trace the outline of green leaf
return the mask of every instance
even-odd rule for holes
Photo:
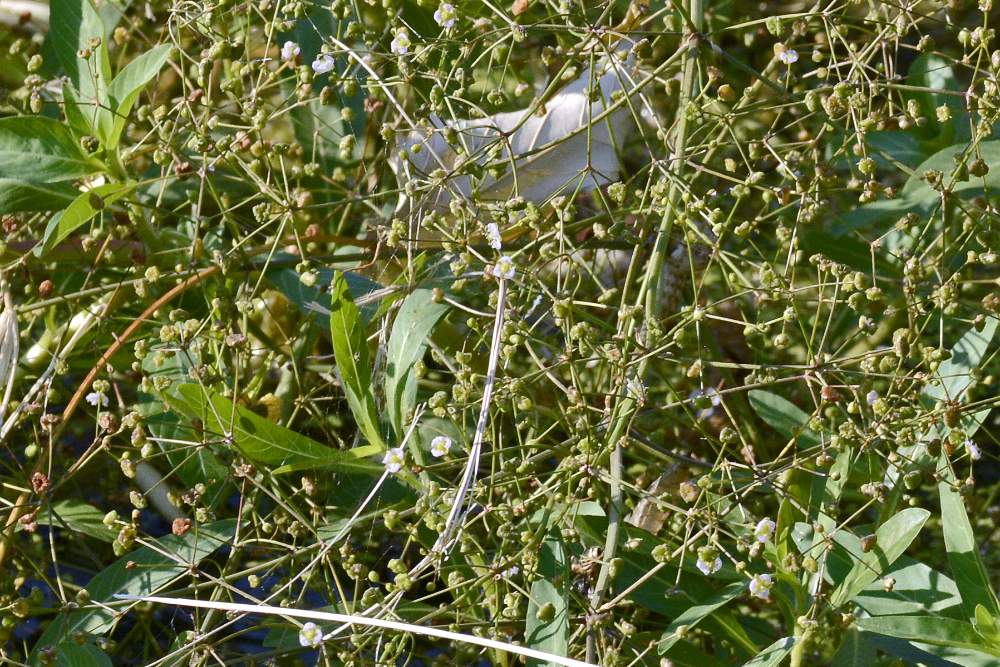
[[[979,367],[996,332],[998,321],[996,317],[988,317],[981,332],[971,327],[951,349],[951,357],[940,364],[936,373],[939,384],[927,384],[921,394],[930,401],[946,400],[955,401],[963,399],[966,391],[973,381],[969,371]]]
[[[776,641],[752,659],[746,662],[743,667],[778,667],[791,652],[795,645],[796,641],[794,637],[786,637]]]
[[[876,131],[867,133],[865,140],[868,145],[876,151],[875,158],[880,167],[895,168],[895,163],[900,163],[905,167],[914,168],[926,159],[926,155],[920,142],[912,132],[904,131]]]
[[[884,574],[895,561],[908,548],[930,516],[930,512],[921,508],[908,508],[893,516],[875,531],[876,545],[868,552],[854,553],[856,561],[852,569],[831,595],[831,605],[836,608],[851,600],[866,587]]]
[[[917,100],[921,113],[929,121],[922,132],[929,136],[943,136],[943,141],[951,141],[955,139],[952,124],[944,125],[937,120],[936,111],[938,106],[945,105],[952,108],[953,112],[960,114],[965,111],[963,97],[934,91],[947,91],[964,92],[949,61],[934,54],[922,54],[913,61],[908,70],[906,80],[907,85],[934,90],[914,91],[904,91],[904,97]]]
[[[975,618],[977,606],[982,605],[994,616],[1000,615],[1000,606],[991,582],[978,550],[972,526],[968,516],[963,498],[955,487],[956,479],[946,454],[942,452],[938,461],[937,469],[941,477],[938,487],[941,509],[941,520],[947,556],[951,571],[961,595],[963,607],[969,620]]]
[[[373,444],[385,447],[378,425],[378,415],[372,390],[372,372],[369,360],[367,340],[357,307],[354,302],[347,280],[341,272],[335,272],[331,288],[330,332],[337,367],[350,409],[356,420],[361,433]]]
[[[80,101],[80,95],[71,82],[64,82],[62,90],[63,100],[63,108],[67,123],[75,132],[79,136],[91,135],[94,133],[92,121],[96,107],[94,103],[85,104]]]
[[[105,39],[106,32],[102,19],[90,0],[50,0],[50,28],[46,42],[53,50],[66,75],[86,99],[96,99],[97,83],[87,61],[79,58],[78,51],[89,47],[89,43],[92,38]],[[103,75],[103,68],[99,67],[99,72]]]
[[[108,655],[90,643],[79,644],[71,639],[59,643],[55,648],[55,667],[112,667],[112,661]]]
[[[974,622],[974,626],[978,634],[983,637],[986,642],[994,646],[1000,646],[1000,625],[997,620],[983,605],[980,604],[975,607]]]
[[[215,392],[195,384],[185,384],[178,387],[170,403],[191,417],[201,420],[205,430],[222,438],[230,437],[234,446],[254,462],[270,466],[295,465],[295,469],[328,468],[357,473],[382,473],[382,467],[358,457],[371,453],[361,448],[348,453],[325,446],[303,435],[272,422],[241,406],[235,406],[231,401]]]
[[[385,395],[391,424],[399,438],[403,437],[405,427],[404,420],[407,413],[414,408],[416,402],[414,364],[423,357],[427,346],[427,339],[436,324],[448,309],[446,304],[434,302],[432,289],[416,289],[404,300],[395,318],[388,343],[385,383]]]
[[[1000,651],[987,645],[978,634],[973,626],[966,622],[944,617],[918,616],[887,616],[860,619],[856,621],[857,626],[863,631],[934,645],[977,650],[1000,657]]]
[[[80,194],[66,209],[55,214],[50,220],[44,232],[42,242],[35,247],[34,254],[40,258],[52,250],[55,246],[114,202],[130,193],[135,187],[135,183],[109,183],[95,187],[88,191]]]
[[[867,641],[866,636],[855,628],[849,628],[832,662],[830,667],[868,667],[876,663],[876,649]]]
[[[567,656],[569,647],[569,589],[570,577],[568,565],[568,551],[555,532],[542,543],[539,555],[538,577],[531,586],[526,620],[525,635],[527,646],[559,656]],[[531,660],[527,663],[532,666],[553,664]],[[541,611],[546,618],[538,618]]]
[[[140,93],[151,80],[157,76],[169,57],[172,46],[168,44],[162,44],[135,58],[118,73],[107,89],[108,104],[114,113],[113,127],[106,129],[102,128],[101,139],[106,148],[112,149],[117,146],[129,114]]]
[[[937,202],[940,198],[940,193],[935,190],[922,178],[928,170],[936,170],[944,173],[944,184],[950,185],[954,193],[969,196],[975,196],[985,188],[996,188],[1000,182],[1000,140],[980,142],[974,151],[969,143],[959,143],[942,149],[917,166],[913,174],[900,190],[899,198],[911,202]],[[992,168],[984,177],[969,177],[963,181],[954,181],[951,176],[957,166],[956,158],[970,160],[980,157]]]
[[[103,524],[104,512],[80,500],[63,500],[54,503],[48,508],[44,508],[36,515],[36,519],[39,524],[51,526],[55,528],[66,528],[72,531],[109,543],[114,541],[118,533]]]
[[[67,184],[59,183],[48,184],[27,182],[16,178],[0,177],[0,214],[34,211],[48,211],[62,208],[70,204],[80,192]]]
[[[789,401],[773,393],[762,390],[751,390],[748,395],[750,405],[762,420],[787,438],[799,438],[804,445],[813,446],[820,444],[819,435],[807,428],[810,416]]]
[[[40,116],[20,116],[0,119],[0,178],[6,178],[21,182],[38,183],[51,183],[69,180],[94,173],[101,169],[101,164],[85,155],[68,126],[57,120]]]
[[[658,652],[662,655],[668,652],[681,638],[676,632],[680,626],[693,627],[724,605],[746,592],[745,582],[739,581],[731,584],[701,601],[691,606],[678,616],[667,626],[658,644]]]
[[[119,594],[141,596],[155,594],[176,580],[186,575],[191,567],[231,540],[235,531],[236,521],[229,519],[194,527],[183,536],[169,535],[126,554],[96,575],[87,583],[86,588],[93,602],[107,604],[116,602],[114,596]],[[35,646],[34,653],[48,646],[54,646],[78,632],[99,635],[109,631],[117,619],[109,607],[95,606],[83,609],[61,613],[52,620]]]

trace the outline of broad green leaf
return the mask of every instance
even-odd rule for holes
[[[94,135],[93,122],[96,105],[92,102],[85,104],[80,99],[80,95],[71,82],[66,81],[62,86],[63,103],[63,109],[67,122],[78,136]]]
[[[101,163],[84,155],[76,138],[65,124],[57,120],[40,116],[21,116],[0,119],[0,177],[21,182],[40,183],[52,183],[69,180],[94,173],[101,169]]]
[[[74,201],[65,209],[55,214],[50,220],[43,234],[42,242],[35,247],[34,254],[39,257],[43,256],[76,230],[88,222],[107,207],[131,192],[135,188],[135,183],[108,183],[94,188],[78,195]]]
[[[773,393],[762,390],[751,390],[748,394],[750,405],[762,420],[787,438],[798,438],[805,446],[814,446],[820,444],[819,436],[808,428],[809,415],[786,399]]]
[[[916,537],[929,517],[931,512],[920,508],[908,508],[893,516],[875,531],[876,544],[868,553],[861,552],[854,555],[857,560],[852,569],[831,595],[831,606],[839,607],[852,599],[866,587],[887,572],[896,559],[900,557]]]
[[[360,316],[343,273],[335,272],[331,288],[330,331],[337,368],[350,409],[357,422],[360,432],[373,444],[385,447],[378,425],[378,415],[372,390],[372,369],[369,361],[367,340]]]
[[[79,191],[65,183],[35,183],[21,180],[17,178],[0,177],[0,214],[34,211],[46,211],[60,209],[68,205],[79,195]]]
[[[525,634],[526,646],[560,656],[568,656],[570,627],[569,620],[569,588],[570,580],[568,552],[557,533],[553,533],[542,543],[539,555],[538,578],[531,586],[526,619]],[[544,608],[546,612],[551,612],[551,617],[543,620],[539,618],[539,612]],[[528,665],[553,664],[531,660]]]
[[[50,0],[50,28],[47,38],[47,43],[53,50],[63,70],[85,99],[96,99],[97,83],[87,61],[78,58],[78,52],[89,47],[90,39],[97,38],[103,40],[106,36],[106,29],[99,14],[90,0]],[[99,74],[103,74],[103,68],[98,67]],[[91,56],[90,63],[94,63],[94,56]]]
[[[963,498],[955,487],[956,478],[946,455],[942,450],[937,466],[941,479],[938,486],[941,509],[941,521],[948,561],[957,586],[961,593],[962,603],[968,619],[975,619],[977,605],[982,605],[993,616],[1000,615],[1000,606],[991,582],[978,550],[972,525],[968,516]]]
[[[53,503],[49,508],[44,508],[36,514],[36,519],[39,524],[51,526],[55,528],[67,529],[108,543],[113,542],[117,535],[116,531],[110,529],[103,524],[104,512],[80,500],[63,500]]]
[[[849,628],[846,633],[840,646],[831,663],[831,667],[868,667],[876,662],[876,649],[867,640],[866,636],[855,628]]]
[[[919,128],[915,131],[930,137],[939,137],[943,141],[954,141],[954,123],[942,123],[937,120],[936,108],[943,105],[950,107],[957,116],[964,113],[965,107],[962,95],[948,94],[944,91],[965,92],[956,77],[950,62],[935,54],[922,54],[912,62],[907,72],[906,83],[911,86],[929,89],[921,91],[904,91],[904,97],[916,100],[920,106],[921,113],[928,121],[924,128]]]
[[[185,384],[178,387],[170,404],[183,411],[190,417],[200,419],[206,431],[221,438],[231,438],[232,444],[249,459],[257,463],[276,467],[289,464],[328,468],[357,473],[380,473],[383,468],[358,457],[352,452],[345,452],[325,446],[303,435],[274,423],[241,406],[236,406],[228,399],[211,390],[203,388],[196,384]]]
[[[134,59],[120,71],[108,87],[107,96],[109,105],[114,115],[113,123],[108,134],[108,129],[102,128],[101,139],[106,148],[112,149],[117,146],[129,114],[140,93],[151,80],[157,76],[169,57],[172,46],[168,44],[161,44]]]
[[[743,667],[778,667],[791,652],[795,645],[796,641],[794,637],[786,637],[776,641],[752,659],[746,662]]]
[[[970,371],[979,366],[985,356],[988,347],[997,329],[998,321],[996,317],[988,317],[982,331],[971,328],[963,335],[951,349],[951,357],[940,364],[936,374],[941,383],[936,385],[928,384],[921,394],[932,401],[943,400],[957,401],[963,399],[966,391],[972,382]]]
[[[904,131],[875,131],[867,133],[865,140],[868,145],[876,151],[875,158],[880,167],[896,168],[895,163],[900,163],[906,167],[915,168],[927,157],[920,142],[912,132]]]
[[[59,643],[55,648],[55,667],[112,667],[112,662],[109,656],[95,646],[89,643],[80,644],[72,640],[68,640]]]
[[[886,616],[860,619],[856,621],[857,626],[864,631],[934,645],[977,650],[1000,658],[1000,650],[985,643],[971,624],[963,621],[942,617],[918,616]]]
[[[662,655],[668,652],[681,638],[676,632],[680,626],[693,627],[718,609],[746,592],[746,585],[739,581],[731,584],[707,598],[695,604],[676,617],[665,629],[657,647],[658,652]]]
[[[983,605],[980,604],[975,607],[974,622],[974,626],[977,632],[990,644],[994,646],[1000,646],[1000,625],[997,620]]]
[[[154,541],[154,545],[141,547],[126,554],[91,579],[85,587],[94,603],[116,603],[114,596],[119,594],[141,596],[154,594],[187,574],[190,568],[231,540],[236,528],[235,520],[228,519],[194,527],[183,536],[170,535]],[[34,653],[47,646],[54,646],[78,632],[100,635],[108,631],[115,623],[115,616],[108,607],[95,605],[74,611],[61,613],[52,620],[35,646]]]
[[[385,395],[391,423],[398,437],[402,439],[405,428],[404,419],[408,412],[414,408],[416,402],[414,364],[423,357],[427,346],[427,339],[436,324],[448,309],[446,304],[434,302],[432,289],[417,289],[407,296],[400,307],[395,319],[388,343],[385,383]]]
[[[940,199],[940,193],[934,190],[922,177],[929,170],[941,171],[944,176],[943,184],[950,185],[954,193],[967,193],[971,196],[985,188],[996,188],[1000,182],[998,171],[1000,167],[1000,140],[980,142],[974,149],[969,143],[960,143],[942,149],[917,166],[913,174],[900,190],[899,197],[904,200],[913,202],[936,201]],[[978,157],[982,159],[991,167],[989,173],[982,177],[969,177],[965,180],[957,181],[951,178],[957,164],[956,159],[965,159],[969,162]]]

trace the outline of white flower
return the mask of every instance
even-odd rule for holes
[[[789,65],[793,64],[798,61],[799,57],[797,52],[792,49],[785,49],[780,52],[778,57],[784,64]]]
[[[290,61],[300,54],[300,48],[298,44],[292,41],[286,41],[281,49],[281,58],[285,61]]]
[[[457,18],[457,14],[452,4],[446,2],[441,4],[434,14],[434,18],[438,25],[446,29],[449,29],[454,26]]]
[[[439,458],[444,457],[448,452],[452,444],[451,438],[444,436],[437,436],[432,439],[430,449],[431,452],[434,457]]]
[[[392,53],[399,55],[403,55],[407,54],[411,45],[411,41],[409,37],[408,32],[405,28],[401,28],[396,33],[392,41],[390,46]]]
[[[982,456],[981,448],[970,439],[965,439],[964,444],[968,452],[969,456],[971,460],[976,461],[980,460]]]
[[[514,277],[516,268],[513,260],[508,256],[504,255],[499,258],[493,268],[494,275],[505,280],[509,280]]]
[[[703,396],[710,398],[711,406],[699,410],[696,414],[696,419],[702,420],[712,416],[715,412],[714,408],[721,404],[721,398],[718,391],[712,386],[705,390],[697,389],[692,390],[689,395],[689,400],[693,401]]]
[[[99,403],[103,407],[107,407],[109,404],[109,399],[105,394],[97,392],[90,392],[85,397],[87,402],[91,405],[97,407]]]
[[[698,558],[695,566],[705,575],[709,576],[719,571],[722,567],[722,561],[718,554],[717,550],[711,547],[703,547],[698,550]]]
[[[772,538],[775,528],[775,522],[769,518],[762,518],[756,525],[753,533],[759,543],[766,543]]]
[[[752,596],[765,600],[768,600],[770,596],[770,590],[773,584],[771,575],[765,574],[754,575],[749,584],[749,590]]]
[[[301,646],[313,648],[317,647],[323,642],[323,633],[315,623],[311,622],[307,622],[301,627],[299,634],[299,641]]]
[[[873,390],[867,394],[866,398],[868,405],[873,405],[879,399],[879,395],[877,391]]]
[[[502,242],[499,228],[497,224],[492,222],[487,224],[486,229],[486,236],[489,246],[495,250],[499,251],[501,248]]]
[[[313,70],[316,74],[321,74],[333,71],[335,64],[334,58],[328,54],[319,54],[313,62],[311,66]]]
[[[382,461],[385,466],[387,471],[391,473],[398,473],[402,468],[405,460],[402,448],[392,448],[387,451]]]

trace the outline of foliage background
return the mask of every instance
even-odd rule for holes
[[[513,644],[599,665],[995,665],[1000,656],[995,567],[997,285],[1000,64],[992,0],[797,2],[493,2],[236,0],[120,2],[0,0],[0,287],[0,657],[15,664],[518,664]],[[395,619],[502,642],[493,650],[402,632],[320,623],[327,640],[312,644],[301,619],[196,609],[116,598],[156,594],[213,602],[247,602]],[[431,446],[442,435],[452,444],[440,458]]]

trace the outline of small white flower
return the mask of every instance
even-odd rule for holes
[[[452,444],[451,438],[444,436],[437,436],[431,440],[430,451],[434,457],[439,458],[444,457],[448,452]]]
[[[323,633],[315,623],[311,622],[307,622],[301,627],[299,634],[299,639],[300,645],[304,647],[315,648],[319,646],[323,640]]]
[[[773,584],[772,575],[764,574],[754,575],[749,584],[749,590],[752,596],[765,600],[768,600],[770,596],[770,590]]]
[[[333,71],[335,64],[334,58],[328,54],[319,54],[313,62],[311,66],[313,70],[316,74],[321,74]]]
[[[712,386],[705,390],[697,389],[692,390],[689,395],[689,400],[694,401],[703,396],[710,398],[711,406],[699,410],[696,414],[696,419],[701,420],[711,417],[715,413],[715,408],[721,404],[721,398],[718,391]]]
[[[793,49],[785,49],[780,52],[778,57],[784,64],[789,65],[793,64],[798,61],[799,57],[797,52]]]
[[[981,448],[970,439],[965,439],[964,444],[968,452],[969,456],[971,460],[976,461],[980,460],[982,456]]]
[[[509,280],[514,277],[516,268],[513,260],[508,256],[504,255],[499,258],[493,268],[494,275],[505,280]]]
[[[879,395],[877,391],[873,390],[867,394],[866,398],[868,405],[873,405],[879,399]]]
[[[400,56],[407,54],[411,45],[411,41],[408,32],[405,28],[401,28],[396,33],[392,41],[390,46],[392,53]]]
[[[281,58],[285,61],[291,61],[300,54],[300,48],[298,44],[292,41],[286,41],[281,49]]]
[[[719,571],[722,567],[722,561],[716,549],[711,547],[703,547],[698,550],[698,558],[695,566],[705,575],[709,576]]]
[[[109,399],[105,394],[97,392],[90,392],[85,397],[87,402],[91,405],[96,407],[99,405],[106,408],[109,404]]]
[[[498,251],[501,250],[502,241],[499,228],[497,224],[492,222],[487,224],[486,229],[486,236],[489,246],[493,249]]]
[[[756,525],[754,531],[754,535],[758,542],[765,543],[771,539],[774,533],[775,527],[775,522],[769,518],[762,518]]]
[[[449,29],[454,26],[457,18],[457,14],[453,5],[445,2],[440,4],[439,8],[434,12],[434,18],[438,25],[446,29]]]
[[[382,461],[385,466],[387,471],[391,473],[397,473],[402,469],[404,462],[404,453],[402,448],[392,448],[387,451]]]

